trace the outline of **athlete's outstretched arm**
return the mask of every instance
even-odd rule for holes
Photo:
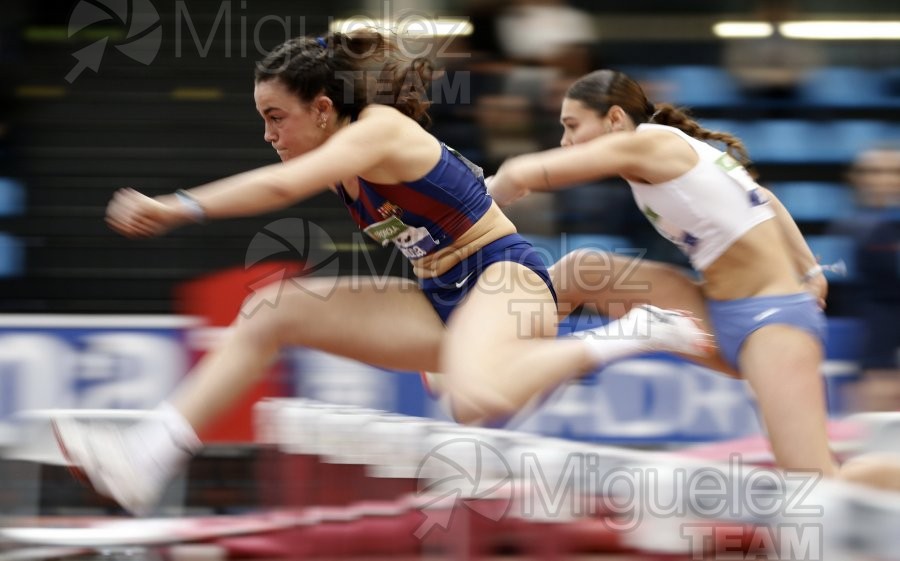
[[[196,219],[199,210],[206,218],[212,219],[254,215],[281,209],[318,194],[343,179],[364,174],[382,163],[394,149],[391,139],[399,135],[393,134],[393,129],[402,126],[400,117],[385,111],[375,111],[338,131],[320,147],[286,162],[267,166],[212,182],[189,190],[186,194],[198,208],[192,208],[174,195],[167,195],[152,199],[130,189],[124,189],[116,193],[107,210],[107,221],[112,228],[127,236],[138,237],[157,235]]]
[[[616,133],[603,136],[582,144],[514,157],[504,162],[489,183],[490,194],[500,206],[505,206],[525,196],[531,191],[554,191],[582,182],[621,174],[634,161],[636,141],[634,133]]]
[[[687,143],[672,133],[660,131],[625,131],[605,134],[590,141],[576,145],[515,157],[503,163],[489,184],[489,192],[500,206],[506,206],[533,191],[554,191],[589,181],[615,176],[619,176],[651,184],[668,180],[686,171],[696,163],[696,154]]]
[[[189,193],[197,200],[211,219],[258,214],[286,207],[315,195],[341,180],[361,175],[382,163],[393,150],[391,142],[402,117],[383,111],[364,112],[360,119],[344,127],[318,148],[281,164],[275,164],[191,189]]]

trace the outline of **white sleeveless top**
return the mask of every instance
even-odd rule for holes
[[[685,253],[696,270],[703,271],[742,235],[756,225],[776,216],[760,187],[737,161],[727,154],[673,127],[655,124],[640,124],[636,131],[655,129],[668,131],[683,138],[698,154],[699,160],[696,166],[681,176],[663,183],[651,184],[629,181],[635,201],[659,233],[674,243]]]

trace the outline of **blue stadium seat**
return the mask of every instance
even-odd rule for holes
[[[821,182],[787,182],[770,185],[770,189],[786,207],[794,219],[800,222],[807,221],[831,221],[846,215],[854,210],[855,204],[854,194],[851,188],[842,184]]]
[[[794,119],[776,119],[757,122],[754,136],[744,140],[753,160],[764,162],[796,162],[831,161],[833,157],[829,145],[820,143],[821,135],[821,125],[810,121]]]
[[[24,249],[20,239],[9,234],[0,232],[0,278],[7,278],[21,275],[24,267]]]
[[[737,135],[740,125],[738,121],[727,120],[723,119],[707,119],[699,119],[698,122],[702,127],[708,130],[720,132],[725,132]]]
[[[830,148],[834,161],[851,163],[859,153],[883,142],[889,139],[891,133],[890,129],[883,121],[869,120],[839,120],[823,126],[823,133],[821,139],[822,144],[827,144]]]
[[[24,209],[24,191],[20,183],[10,178],[0,177],[0,216],[13,216],[21,214]]]
[[[673,103],[692,107],[715,106],[731,106],[740,102],[740,94],[737,86],[733,78],[725,69],[714,66],[671,66],[661,72],[658,76],[672,87],[666,98]]]
[[[801,86],[799,91],[801,102],[810,105],[830,107],[879,107],[887,103],[887,96],[885,91],[884,74],[877,70],[858,67],[833,66],[820,68],[814,71]]]
[[[740,138],[745,144],[756,136],[757,123],[748,121],[727,120],[719,119],[702,119],[697,122],[704,128],[711,131],[731,134]]]

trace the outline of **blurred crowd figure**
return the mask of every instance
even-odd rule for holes
[[[478,97],[474,100],[474,119],[478,127],[481,147],[481,162],[487,170],[492,170],[509,157],[558,145],[561,129],[558,120],[558,107],[566,90],[573,80],[593,68],[592,49],[599,39],[591,15],[569,5],[563,0],[517,0],[509,2],[475,0],[469,12],[475,31],[470,45],[473,52],[473,74],[477,75]],[[525,234],[553,235],[559,233],[557,195],[541,194],[508,210],[508,214]]]
[[[599,39],[591,15],[569,5],[563,0],[516,0],[512,2],[482,1],[474,3],[471,17],[475,30],[471,43],[476,70],[481,76],[479,99],[479,119],[487,119],[488,134],[505,132],[502,120],[498,132],[490,128],[497,113],[510,119],[516,116],[521,127],[529,127],[532,132],[543,123],[534,123],[535,114],[552,114],[554,125],[557,120],[557,109],[565,91],[574,79],[591,70],[593,64],[591,51]],[[488,146],[488,158],[503,158],[516,148],[505,143],[517,141],[510,137],[497,139],[497,146]],[[541,139],[531,139],[540,146]],[[559,140],[552,139],[551,146]]]
[[[855,191],[858,206],[851,215],[832,224],[831,233],[850,237],[854,242],[856,270],[856,278],[851,289],[856,315],[863,321],[865,332],[862,365],[862,378],[858,388],[858,408],[870,411],[900,411],[900,329],[896,326],[900,315],[900,144],[878,146],[860,153],[849,171],[848,179]]]

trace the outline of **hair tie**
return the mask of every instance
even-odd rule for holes
[[[656,109],[655,113],[654,111],[653,113],[649,119],[648,122],[652,122],[656,120],[654,119],[660,114],[661,110],[662,109]]]
[[[323,48],[327,48],[327,43],[324,37],[320,36],[316,38],[316,41],[319,46]]]

